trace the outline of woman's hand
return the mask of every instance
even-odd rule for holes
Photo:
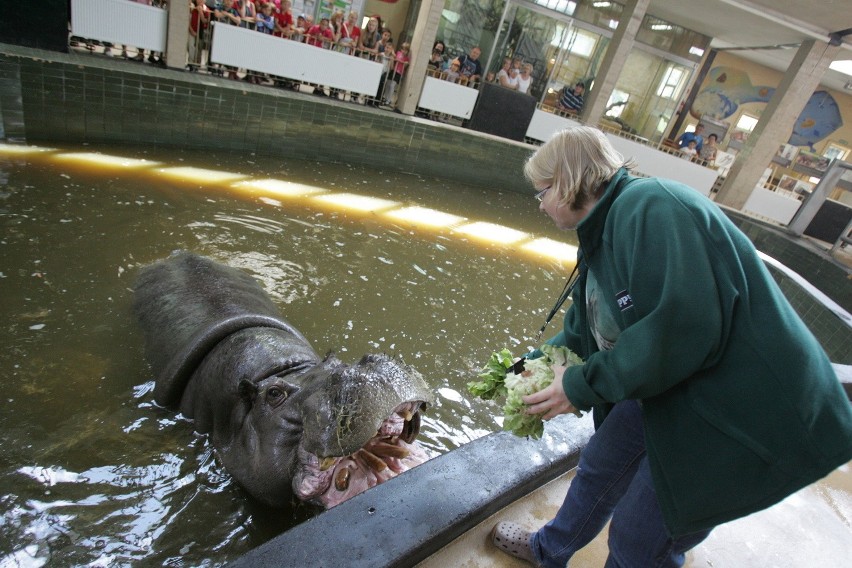
[[[566,367],[558,365],[553,365],[552,368],[554,372],[554,381],[547,387],[533,394],[522,397],[523,402],[527,405],[526,413],[532,415],[544,413],[542,417],[545,420],[549,420],[559,415],[568,413],[579,414],[579,411],[573,405],[565,393],[562,382],[562,377]]]

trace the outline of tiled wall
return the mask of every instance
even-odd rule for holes
[[[20,73],[27,142],[56,141],[174,145],[258,153],[289,158],[362,163],[435,177],[439,177],[530,193],[520,166],[533,150],[531,146],[351,103],[332,102],[316,96],[186,72],[74,54],[51,54],[51,61],[27,56],[25,48],[8,48],[4,54],[0,48],[0,74]]]
[[[520,171],[534,147],[459,128],[348,103],[333,103],[315,96],[190,73],[84,55],[51,53],[0,45],[0,114],[7,138],[26,136],[27,143],[85,142],[190,147],[247,152],[297,159],[359,163],[521,192],[531,192]],[[852,292],[847,270],[817,254],[803,243],[736,212],[728,213],[760,249],[804,276],[845,309],[852,312]],[[824,319],[803,299],[797,302],[811,325],[820,330],[820,336],[849,362],[850,329],[836,319]]]

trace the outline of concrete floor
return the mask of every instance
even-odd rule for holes
[[[721,568],[836,568],[852,565],[852,461],[819,482],[796,493],[771,508],[717,527],[705,541],[688,554],[686,566],[690,568],[706,567]],[[490,544],[488,536],[493,525],[502,520],[511,520],[530,527],[539,527],[553,517],[563,498],[573,476],[571,472],[536,491],[490,518],[417,566],[417,568],[518,568],[529,565],[499,551]],[[571,568],[601,568],[607,557],[606,535],[605,531],[572,559]]]

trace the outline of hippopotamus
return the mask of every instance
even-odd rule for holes
[[[417,441],[422,413],[433,398],[422,376],[411,367],[384,354],[367,354],[353,366],[340,361],[331,353],[321,358],[297,329],[283,319],[270,298],[249,274],[195,254],[181,251],[141,269],[135,284],[133,309],[144,336],[146,355],[155,377],[154,400],[160,406],[176,409],[193,423],[197,432],[208,435],[225,469],[255,499],[275,508],[291,503],[293,497],[328,508],[429,459]]]

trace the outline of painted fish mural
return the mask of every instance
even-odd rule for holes
[[[750,78],[744,71],[730,67],[722,66],[711,69],[705,86],[697,95],[690,109],[690,114],[697,119],[704,115],[719,119],[724,119],[734,114],[740,105],[753,102],[767,103],[775,92],[775,87],[752,85]],[[828,91],[817,91],[811,97],[800,115],[797,119],[788,143],[797,146],[807,146],[812,150],[815,143],[825,138],[843,125],[843,120],[837,103]]]

